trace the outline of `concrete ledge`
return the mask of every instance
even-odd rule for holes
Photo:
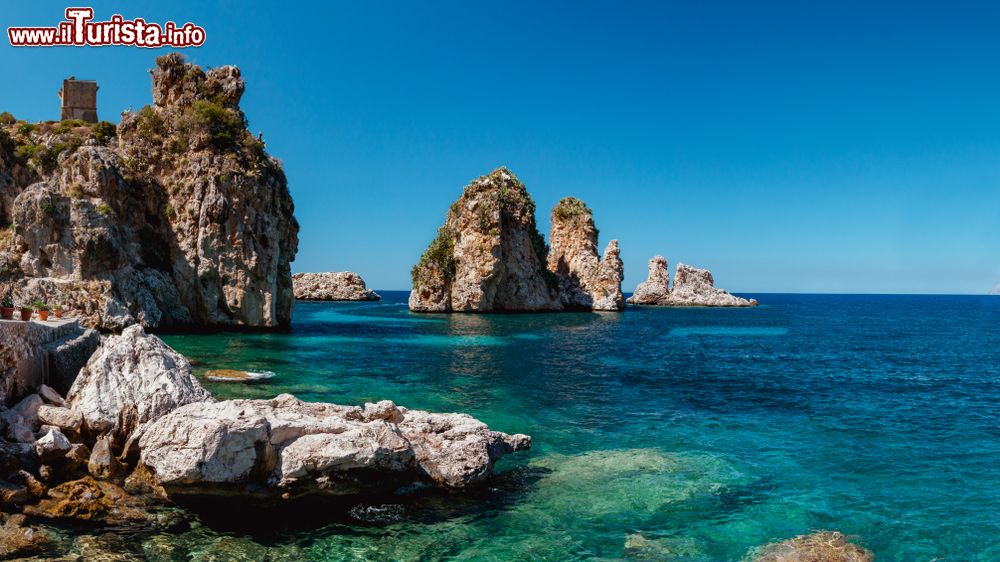
[[[75,319],[13,321],[0,320],[0,404],[8,405],[36,389],[40,384],[47,384],[64,393],[99,344],[100,336],[96,331],[83,329]]]

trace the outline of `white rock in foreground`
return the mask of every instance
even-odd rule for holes
[[[300,273],[292,275],[293,290],[295,298],[301,300],[344,301],[365,301],[380,300],[381,296],[366,287],[365,283],[359,274],[345,271],[346,272]]]
[[[147,335],[140,325],[132,325],[119,335],[108,337],[80,372],[66,398],[67,406],[83,415],[83,430],[94,435],[109,432],[120,442],[127,438],[139,425],[164,415],[185,404],[213,401],[212,397],[195,379],[188,361],[154,335]]]
[[[530,448],[530,437],[491,431],[485,424],[465,414],[436,414],[399,408],[389,401],[367,405],[363,408],[301,401],[286,393],[271,400],[231,400],[213,403],[186,405],[140,428],[140,458],[170,495],[247,493],[264,496],[320,494],[343,495],[372,491],[388,492],[402,486],[429,483],[457,489],[492,476],[494,462],[507,453]]]

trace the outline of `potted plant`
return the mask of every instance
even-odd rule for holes
[[[10,293],[9,291],[4,294],[3,299],[0,299],[0,317],[5,320],[13,320],[13,318],[15,307]]]
[[[20,307],[20,317],[22,321],[29,321],[31,318],[33,310],[32,306],[27,304]]]
[[[52,311],[57,319],[61,319],[63,315],[63,309],[61,305],[57,304],[52,307]]]
[[[37,311],[40,321],[47,321],[49,313],[50,307],[45,302],[38,300],[34,301],[34,306]]]

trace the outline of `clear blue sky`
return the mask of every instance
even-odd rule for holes
[[[302,231],[295,271],[356,270],[376,289],[408,289],[410,268],[441,222],[445,211],[469,180],[502,164],[514,169],[536,199],[543,233],[553,204],[565,194],[582,198],[594,209],[603,245],[613,236],[621,241],[628,291],[645,277],[646,260],[654,254],[712,269],[719,285],[733,291],[986,293],[1000,281],[1000,5],[990,2],[725,2],[372,2],[286,2],[252,8],[238,1],[87,3],[104,20],[116,12],[153,21],[193,22],[206,28],[207,43],[183,52],[200,65],[238,64],[248,84],[243,104],[253,132],[263,131],[268,150],[284,162]],[[160,51],[124,47],[15,49],[0,41],[0,109],[31,120],[57,118],[59,82],[69,75],[100,81],[100,116],[116,121],[121,110],[151,102],[149,69]],[[0,25],[55,25],[66,2],[4,3]]]

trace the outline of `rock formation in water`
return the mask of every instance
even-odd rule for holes
[[[508,312],[561,310],[557,277],[546,269],[547,247],[535,224],[535,204],[521,182],[507,168],[499,168],[465,186],[463,195],[451,206],[436,239],[429,246],[412,270],[413,287],[409,300],[410,309],[419,312]]]
[[[531,439],[523,435],[509,435],[489,430],[486,425],[464,414],[434,414],[400,408],[388,401],[358,407],[303,402],[286,393],[271,400],[233,400],[184,406],[142,428],[139,443],[141,462],[153,472],[157,481],[170,495],[239,494],[292,497],[309,494],[348,495],[369,492],[388,492],[412,484],[431,483],[458,489],[491,476],[494,462],[506,453],[529,448]]]
[[[625,309],[625,300],[621,290],[621,283],[624,278],[623,265],[617,240],[610,241],[601,260],[597,250],[598,232],[595,226],[591,209],[580,200],[572,197],[565,197],[553,209],[551,215],[550,247],[547,264],[549,270],[558,275],[560,299],[566,310],[590,310],[619,311]]]
[[[648,263],[648,279],[638,285],[633,295],[626,301],[630,304],[664,306],[746,307],[757,306],[757,300],[736,297],[721,289],[714,287],[714,279],[708,270],[695,268],[678,262],[675,272],[673,287],[668,286],[669,277],[667,260],[661,256],[655,256]]]
[[[359,274],[352,272],[325,272],[323,273],[298,273],[293,275],[292,279],[295,298],[299,300],[342,301],[371,301],[380,300],[381,296],[373,290],[367,289],[366,284]]]
[[[764,546],[752,550],[743,560],[751,562],[871,562],[875,559],[871,552],[851,542],[840,532],[821,531],[807,535],[801,535],[789,540]]]
[[[245,85],[236,66],[224,66],[205,71],[175,53],[159,57],[153,70],[153,105],[124,115],[117,128],[108,122],[90,126],[73,120],[60,123],[9,123],[0,127],[0,280],[15,281],[18,300],[41,299],[79,312],[88,326],[114,331],[136,323],[149,327],[221,326],[274,327],[288,325],[294,300],[289,263],[296,255],[298,226],[293,216],[293,205],[280,163],[266,154],[263,143],[248,132],[239,103]]]

